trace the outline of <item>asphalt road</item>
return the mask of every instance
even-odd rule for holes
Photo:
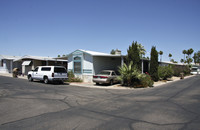
[[[0,76],[0,129],[2,130],[6,129],[23,130],[68,130],[76,129],[80,130],[91,129],[105,129],[112,130],[121,129],[125,130],[132,129],[143,129],[162,130],[193,129],[195,130],[200,129],[200,76],[197,76],[154,88],[121,90],[115,90],[91,88],[79,87],[67,85],[68,84],[63,85],[49,84],[47,85],[40,82],[29,82],[23,79],[17,79]]]

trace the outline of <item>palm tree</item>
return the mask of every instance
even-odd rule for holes
[[[143,44],[138,44],[137,46],[139,51],[140,57],[143,58],[143,54],[145,57],[146,51],[144,48],[145,47],[141,45]]]
[[[198,57],[197,53],[194,53],[193,60],[194,58],[194,62],[196,65]]]
[[[184,62],[185,60],[185,55],[187,52],[188,51],[184,50],[182,52],[184,55]]]
[[[188,49],[187,53],[189,57],[190,58],[191,58],[191,54],[195,51],[191,48],[189,49]]]
[[[163,51],[161,51],[159,52],[160,58],[160,63],[162,60]]]
[[[184,59],[181,59],[180,62],[183,63],[184,63]]]
[[[168,56],[169,58],[171,61],[172,54],[170,52]]]

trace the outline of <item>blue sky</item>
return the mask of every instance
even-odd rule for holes
[[[101,52],[108,53],[113,49],[120,49],[123,54],[127,54],[127,50],[132,41],[137,41],[143,45],[147,51],[147,57],[149,54],[152,46],[156,46],[158,51],[162,50],[164,52],[163,57],[163,61],[169,61],[168,54],[171,53],[176,61],[180,62],[180,59],[183,58],[182,50],[192,48],[196,51],[200,50],[200,0],[0,0],[0,54],[9,55],[18,55],[20,56],[27,55],[46,56],[55,57],[59,54],[67,54],[77,49],[82,49]]]

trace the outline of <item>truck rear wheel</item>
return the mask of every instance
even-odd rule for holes
[[[59,81],[60,84],[64,84],[64,81],[60,80],[62,81]]]
[[[44,83],[47,84],[49,83],[48,77],[45,76],[44,79]]]

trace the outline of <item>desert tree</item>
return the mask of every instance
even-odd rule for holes
[[[126,60],[129,65],[132,61],[132,65],[135,66],[136,66],[137,69],[141,70],[141,64],[140,55],[138,47],[138,45],[137,41],[135,42],[133,40],[131,47],[130,45],[128,50],[127,51],[127,54],[128,52]]]
[[[158,73],[158,65],[159,67],[158,60],[158,53],[155,46],[153,46],[151,50],[150,65],[150,74],[152,78],[152,80],[157,81],[158,81],[159,78]]]

